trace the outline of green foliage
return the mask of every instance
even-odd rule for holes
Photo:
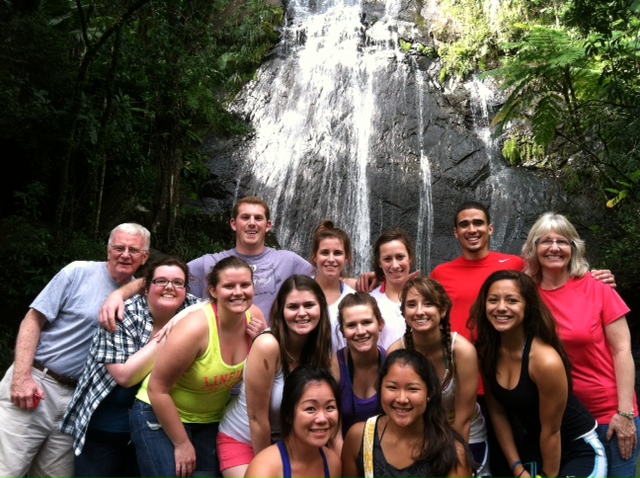
[[[594,266],[610,269],[615,271],[618,288],[625,291],[633,291],[636,298],[640,280],[640,263],[637,259],[640,248],[640,225],[637,220],[640,215],[640,209],[637,202],[624,201],[616,210],[617,216],[616,226],[602,229],[598,233],[603,257]]]
[[[513,166],[538,166],[546,161],[546,156],[542,147],[534,142],[529,136],[514,133],[504,142],[502,152],[503,156]]]
[[[23,184],[11,184],[6,176],[0,191],[6,191],[1,217],[17,212],[10,203],[17,200],[22,214],[95,235],[135,213],[141,207],[154,211],[151,221],[169,246],[176,212],[182,198],[195,198],[206,178],[205,159],[198,151],[206,135],[230,135],[248,132],[245,123],[227,111],[226,104],[248,80],[252,79],[265,54],[272,49],[278,39],[277,28],[283,17],[283,10],[257,0],[242,2],[219,0],[108,2],[73,2],[50,0],[20,10],[9,2],[7,14],[0,18],[0,54],[4,61],[0,73],[0,104],[4,105],[0,123],[0,148],[12,152],[12,162],[22,169],[17,176],[25,179]],[[41,209],[33,208],[33,193],[48,198]],[[25,192],[12,196],[15,187]]]
[[[438,3],[445,18],[450,19],[446,24],[436,27],[434,35],[443,42],[438,49],[438,55],[442,59],[450,75],[465,76],[475,71],[480,67],[484,68],[488,65],[495,65],[505,45],[519,38],[521,34],[520,22],[525,21],[532,16],[537,17],[544,16],[544,12],[537,3],[526,0],[513,0],[508,2],[465,0],[444,0]]]
[[[617,283],[622,290],[637,290],[639,284],[640,236],[637,219],[640,215],[640,24],[638,13],[639,2],[616,0],[605,2],[594,0],[569,0],[561,3],[555,13],[555,20],[532,25],[522,24],[523,36],[505,47],[509,54],[503,58],[500,67],[486,74],[498,79],[509,95],[503,107],[493,120],[498,135],[509,130],[510,137],[504,143],[503,154],[513,164],[526,164],[523,154],[524,145],[529,144],[541,159],[532,164],[551,171],[564,181],[567,192],[587,191],[611,208],[606,223],[595,231],[604,266],[615,270]]]
[[[607,202],[607,207],[612,208],[619,204],[623,200],[632,194],[636,194],[635,201],[640,202],[640,178],[640,170],[637,170],[629,175],[630,182],[622,181],[618,180],[617,183],[619,184],[618,188],[606,188],[607,191],[614,194],[615,196]]]
[[[176,227],[174,239],[168,252],[186,260],[190,260],[203,255],[230,249],[235,247],[235,235],[231,229],[228,216],[224,215],[218,216],[206,213],[201,210],[188,206],[184,206],[179,217],[179,222]]]
[[[411,49],[412,45],[411,43],[400,38],[399,41],[400,46],[403,51],[405,52],[409,52]]]

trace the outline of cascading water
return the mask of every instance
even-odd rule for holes
[[[422,186],[420,195],[419,218],[416,243],[415,245],[418,252],[417,264],[417,269],[426,272],[431,271],[431,245],[433,225],[433,204],[431,194],[431,165],[427,156],[424,150],[424,138],[421,139],[420,162],[422,177]],[[419,100],[420,111],[423,111],[423,99],[422,94],[425,89],[422,76],[418,74],[416,83]],[[420,131],[424,131],[424,117],[421,113],[420,118]]]
[[[308,258],[313,231],[322,220],[329,219],[350,234],[354,247],[351,275],[370,270],[371,246],[379,234],[392,227],[401,226],[413,237],[416,248],[416,268],[427,274],[436,265],[461,254],[452,232],[452,217],[458,204],[471,198],[490,206],[497,227],[494,247],[510,253],[519,252],[525,228],[551,201],[544,178],[507,166],[490,137],[487,112],[472,111],[480,92],[480,82],[467,91],[458,84],[447,90],[439,82],[440,63],[400,47],[413,43],[429,44],[426,8],[406,0],[369,1],[349,0],[289,1],[281,42],[260,69],[256,80],[247,85],[229,107],[251,125],[254,133],[240,140],[212,145],[210,169],[231,196],[252,194],[263,197],[271,207],[275,234],[280,245]],[[217,197],[205,202],[212,211],[229,210]]]
[[[250,86],[243,102],[234,110],[248,117],[255,130],[252,146],[247,154],[255,185],[252,193],[264,198],[272,207],[272,217],[277,238],[282,246],[298,252],[308,252],[313,228],[325,218],[331,219],[350,234],[354,248],[353,273],[370,270],[371,240],[382,231],[371,231],[371,205],[367,171],[371,166],[371,137],[382,134],[377,117],[383,115],[378,98],[390,84],[379,84],[380,74],[386,76],[389,68],[396,70],[394,83],[402,84],[412,75],[399,48],[397,16],[400,3],[392,0],[385,5],[385,14],[372,28],[366,29],[362,23],[361,3],[355,0],[312,2],[289,1],[281,43],[277,51],[277,69],[262,69],[259,80]],[[421,226],[416,242],[420,246],[417,267],[429,262],[430,226],[422,220],[430,211],[428,173],[424,173],[420,193],[420,209],[417,219]],[[413,82],[414,91],[402,93],[421,97],[423,78]],[[383,217],[380,229],[395,226],[393,218]],[[400,177],[395,184],[390,182],[389,187],[404,187]],[[422,111],[412,113],[422,119]]]
[[[491,249],[501,251],[505,249],[505,245],[523,242],[527,232],[527,222],[531,215],[531,210],[536,211],[547,209],[545,203],[549,204],[551,195],[546,196],[545,186],[534,195],[525,189],[524,192],[529,195],[530,201],[514,201],[514,196],[521,192],[512,189],[514,183],[531,182],[531,178],[524,177],[521,171],[507,166],[498,150],[498,146],[490,128],[491,112],[500,101],[496,94],[495,89],[489,86],[475,75],[471,80],[464,85],[470,95],[470,104],[474,120],[474,129],[478,137],[484,142],[490,174],[485,185],[490,198],[491,210],[494,220],[494,231],[491,243]],[[514,181],[517,175],[519,180]]]

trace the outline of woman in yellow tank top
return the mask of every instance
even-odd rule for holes
[[[142,476],[190,476],[195,471],[206,472],[218,477],[218,461],[214,451],[218,425],[232,389],[241,379],[251,340],[246,331],[251,317],[248,311],[253,301],[254,290],[252,270],[246,262],[236,257],[230,257],[219,261],[208,276],[209,288],[212,302],[188,315],[173,328],[152,372],[142,386],[131,414],[132,435]]]

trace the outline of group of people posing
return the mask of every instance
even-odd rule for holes
[[[3,476],[505,476],[634,476],[640,425],[634,388],[635,370],[626,315],[630,311],[614,290],[609,271],[589,272],[584,244],[573,225],[562,214],[546,213],[532,227],[520,257],[489,251],[492,227],[488,210],[477,202],[462,203],[454,218],[454,234],[462,248],[462,256],[422,276],[412,271],[415,253],[410,237],[399,228],[384,232],[373,245],[373,272],[354,280],[346,276],[352,252],[349,236],[327,220],[314,233],[310,262],[291,252],[265,247],[265,238],[271,227],[268,206],[257,197],[246,197],[235,204],[230,225],[236,233],[235,249],[201,257],[187,264],[174,257],[162,257],[148,264],[141,279],[132,276],[149,258],[150,232],[136,224],[121,224],[110,233],[107,262],[75,262],[62,269],[32,303],[18,334],[15,361],[0,384],[0,471]]]

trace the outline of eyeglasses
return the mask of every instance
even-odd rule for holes
[[[548,238],[541,241],[539,241],[538,245],[543,247],[545,248],[549,248],[555,243],[558,248],[568,248],[571,246],[571,242],[565,239],[554,239]]]
[[[111,246],[110,246],[113,251],[119,255],[124,254],[126,250],[127,251],[128,251],[130,256],[135,257],[137,257],[146,252],[148,251],[144,250],[141,250],[137,248],[126,247],[121,245],[113,245]]]
[[[179,279],[169,280],[165,278],[157,278],[150,281],[155,285],[159,287],[165,288],[170,284],[176,289],[181,289],[185,288],[185,280]]]

